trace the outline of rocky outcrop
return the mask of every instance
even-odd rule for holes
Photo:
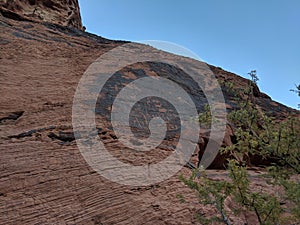
[[[81,19],[79,5],[78,0],[0,0],[0,7],[3,13],[12,15],[15,14],[23,17],[27,19],[46,22],[74,28],[81,30],[84,30]]]
[[[114,183],[98,175],[85,161],[76,145],[72,128],[72,107],[74,94],[80,79],[89,65],[101,55],[125,42],[113,41],[82,31],[80,16],[68,25],[67,16],[72,3],[76,13],[78,1],[1,1],[0,30],[0,46],[1,50],[0,61],[0,172],[0,224],[175,224],[196,224],[195,213],[207,216],[215,215],[215,211],[209,207],[199,204],[193,192],[178,180],[178,175],[190,176],[190,170],[186,167],[169,179],[158,184],[147,187],[130,187]],[[176,128],[172,129],[170,138],[154,151],[143,153],[130,152],[118,143],[118,139],[113,130],[107,123],[106,118],[97,118],[97,131],[99,136],[114,156],[124,162],[137,165],[160,161],[173,151],[172,144],[176,143]],[[135,65],[120,72],[129,75],[128,83],[132,77],[146,76],[152,74],[170,74],[172,79],[177,79],[182,85],[189,86],[191,81],[184,78],[185,74],[181,71],[167,65],[149,62]],[[283,119],[291,109],[273,101],[258,91],[255,99],[258,106],[263,110]],[[250,81],[211,65],[211,70],[221,79],[233,82],[241,89]],[[229,218],[234,218],[235,224],[245,224],[246,220],[251,224],[251,220],[246,214],[244,218],[235,218],[234,213],[229,214]],[[186,88],[191,94],[199,97],[199,107],[206,103],[201,92],[197,92],[192,88]],[[226,176],[225,171],[207,171],[212,178],[222,179]],[[251,177],[259,186],[259,191],[262,186],[267,187],[258,174],[252,172]],[[228,126],[223,145],[229,145],[234,131]],[[207,142],[207,133],[202,133],[198,151],[202,152]],[[227,94],[226,99],[228,111],[237,106]],[[223,166],[224,158],[217,158],[212,167],[218,168]],[[181,194],[185,197],[185,204],[177,198]],[[193,156],[197,165],[198,152]],[[37,15],[31,15],[34,11]]]

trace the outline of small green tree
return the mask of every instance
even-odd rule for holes
[[[296,89],[290,89],[290,91],[297,93],[300,98],[300,83],[299,85],[295,85],[296,87]],[[300,108],[300,104],[298,104],[298,108]]]
[[[225,201],[230,195],[237,206],[233,209],[232,209],[236,216],[239,216],[242,212],[247,210],[255,213],[260,224],[268,224],[272,225],[277,223],[279,221],[281,209],[279,200],[275,196],[261,192],[255,192],[251,190],[249,177],[247,172],[247,168],[243,165],[241,165],[235,160],[229,160],[228,167],[230,181],[211,180],[206,176],[205,171],[201,171],[202,176],[198,179],[195,172],[193,174],[188,180],[182,176],[180,178],[183,182],[198,193],[199,199],[202,204],[213,206],[218,211],[219,215],[209,218],[198,217],[201,223],[206,224],[210,224],[214,221],[219,221],[228,225],[233,224],[234,221],[230,221],[225,210]]]
[[[230,181],[214,181],[205,176],[205,172],[201,171],[202,176],[199,179],[194,175],[200,172],[194,173],[188,180],[181,176],[181,180],[191,188],[196,190],[202,203],[213,205],[219,213],[219,217],[207,218],[202,218],[200,222],[209,224],[212,220],[218,220],[222,221],[226,224],[231,224],[224,209],[224,200],[230,196],[239,208],[233,209],[238,216],[242,209],[255,212],[259,224],[287,224],[300,220],[300,183],[290,178],[300,173],[300,118],[291,115],[286,121],[282,121],[279,125],[275,124],[273,119],[267,116],[254,106],[253,99],[253,94],[254,86],[258,80],[255,69],[249,73],[251,80],[247,88],[242,92],[234,90],[232,85],[223,83],[227,90],[231,90],[240,107],[228,114],[228,119],[235,127],[236,143],[221,149],[221,153],[230,155],[234,159],[229,160],[228,166],[228,170]],[[250,182],[247,170],[247,159],[254,155],[256,155],[273,162],[270,166],[266,166],[267,173],[265,175],[270,185],[281,186],[284,191],[283,195],[279,197],[262,190],[261,192],[254,192],[249,188]],[[291,209],[287,209],[280,205],[280,200],[289,202],[292,207]],[[205,114],[199,116],[200,120],[211,119],[206,111]],[[290,216],[285,216],[287,211]]]
[[[300,98],[300,83],[299,85],[295,85],[296,87],[296,89],[292,89],[289,91],[296,92]]]

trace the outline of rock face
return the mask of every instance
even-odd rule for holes
[[[7,10],[7,13],[12,12],[23,17],[28,19],[58,24],[63,26],[72,27],[80,30],[84,30],[81,19],[79,5],[77,0],[0,0],[0,6],[3,10]]]
[[[158,184],[147,187],[131,187],[114,183],[98,175],[84,160],[75,142],[72,127],[72,111],[73,97],[79,81],[88,66],[102,54],[125,43],[120,41],[113,41],[81,31],[82,28],[77,1],[1,1],[0,30],[0,46],[1,50],[0,61],[0,172],[0,224],[150,224],[197,224],[194,214],[198,213],[207,216],[217,213],[212,209],[198,203],[193,192],[178,180],[178,174],[191,175],[189,168],[184,168],[176,175]],[[167,142],[154,151],[147,153],[133,153],[119,145],[118,140],[105,118],[97,118],[98,135],[110,149],[112,154],[127,163],[140,164],[158,161],[172,153],[171,143]],[[150,74],[169,74],[184,84],[189,84],[187,80],[179,80],[185,74],[169,66],[156,63],[140,63],[120,72],[132,78]],[[255,99],[257,106],[281,119],[292,110],[274,101],[257,91]],[[216,67],[210,66],[217,78],[230,81],[242,88],[249,81]],[[232,212],[228,215],[237,224],[245,224],[246,218],[249,224],[255,224],[249,215],[245,214],[245,218],[236,218]],[[78,15],[72,24],[65,18],[72,6]],[[216,179],[225,178],[225,171],[209,171],[210,175]],[[229,126],[223,145],[230,144],[233,131]],[[261,186],[267,186],[257,174],[252,174],[253,180]],[[236,107],[230,96],[226,95],[228,110]],[[202,142],[198,144],[200,152],[207,142],[206,134],[202,134]],[[213,168],[222,167],[224,158],[217,158]],[[30,16],[36,7],[42,18]],[[177,197],[179,193],[184,196],[186,203],[181,203]],[[200,95],[190,88],[191,95]],[[197,163],[197,151],[193,159]],[[41,23],[43,21],[52,23]]]

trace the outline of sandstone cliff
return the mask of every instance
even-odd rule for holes
[[[129,187],[114,183],[100,176],[90,168],[80,153],[75,142],[72,127],[72,111],[73,97],[79,81],[87,67],[102,54],[124,43],[120,41],[113,41],[91,34],[83,32],[77,1],[31,1],[20,0],[16,1],[1,1],[0,27],[1,31],[0,46],[1,50],[0,61],[0,106],[0,224],[146,224],[197,224],[194,214],[215,215],[215,210],[198,203],[193,192],[177,179],[179,174],[190,175],[190,169],[184,168],[175,176],[161,183],[147,187]],[[168,155],[173,150],[163,145],[154,152],[142,154],[126,152],[118,143],[113,132],[104,120],[98,120],[98,134],[111,149],[112,153],[121,160],[135,164],[154,162]],[[185,74],[166,65],[151,63],[140,63],[124,71],[132,77],[141,75],[166,73],[179,78]],[[257,106],[281,119],[293,110],[275,102],[257,89],[254,97]],[[242,88],[247,84],[248,80],[211,65],[212,70],[219,79],[230,81]],[[253,171],[250,177],[258,184],[255,188],[270,188],[259,176],[261,172]],[[236,224],[244,224],[246,218],[254,224],[253,215],[245,213],[245,218],[235,218],[233,211],[229,215]],[[226,171],[208,171],[210,176],[220,179],[225,177]],[[228,110],[237,107],[228,94],[226,98]],[[212,167],[217,168],[222,167],[223,159],[217,158]],[[230,144],[231,131],[229,127],[224,144]],[[187,203],[180,202],[176,196],[183,193]],[[179,80],[184,84],[189,85],[189,81]],[[191,90],[191,95],[199,95]],[[196,154],[193,160],[198,160]],[[230,203],[227,208],[230,212]]]
[[[52,23],[75,28],[81,30],[85,29],[82,24],[79,7],[78,0],[0,0],[0,6],[5,14],[14,13],[28,19]]]

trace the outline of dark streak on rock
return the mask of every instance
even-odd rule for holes
[[[50,127],[42,128],[34,129],[24,132],[20,133],[20,134],[8,136],[8,138],[16,138],[18,139],[26,137],[32,136],[32,134],[39,132],[48,130],[52,130],[56,128],[56,126],[48,126]]]
[[[15,112],[9,113],[7,116],[0,118],[0,124],[5,121],[8,120],[16,120],[20,118],[24,113],[24,111],[17,111]]]
[[[58,140],[65,142],[71,142],[75,140],[75,137],[73,132],[64,132],[60,131],[58,135],[52,132],[49,133],[48,136],[50,138],[53,140],[57,139]]]
[[[7,10],[3,8],[0,8],[0,14],[4,17],[15,20],[20,21],[32,21],[19,15],[18,14],[11,11]]]

